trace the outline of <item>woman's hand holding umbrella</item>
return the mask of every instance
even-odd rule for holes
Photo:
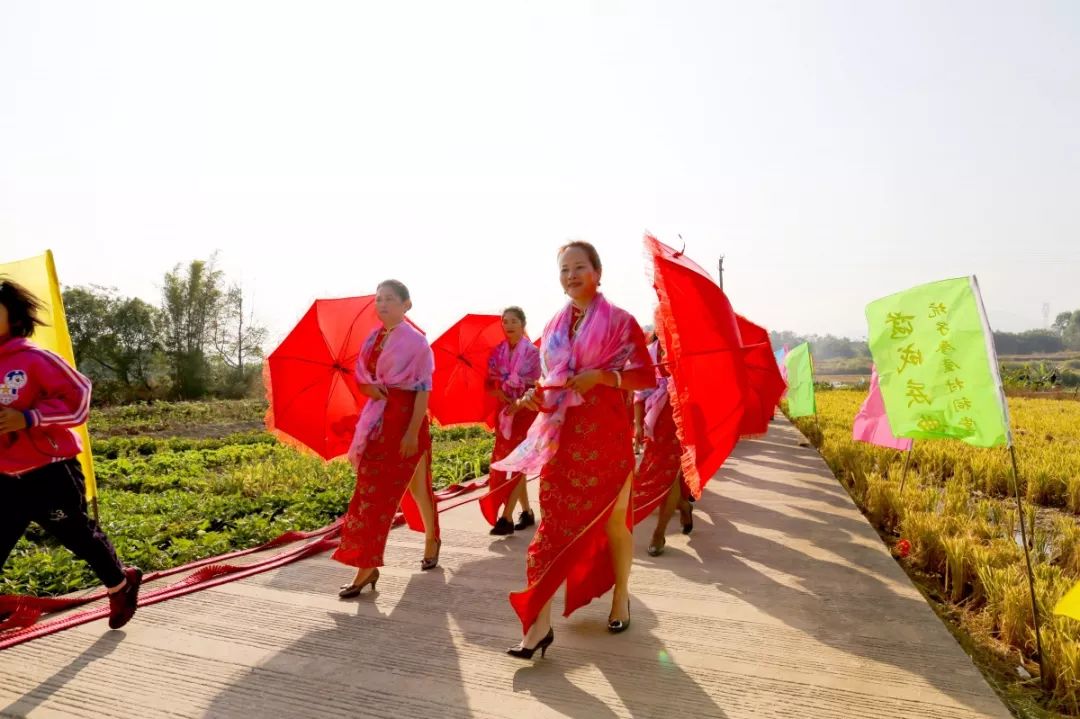
[[[644,450],[645,436],[643,423],[635,418],[634,429],[634,435],[633,437],[635,453],[639,453]]]
[[[386,388],[384,386],[376,384],[358,384],[358,387],[361,393],[367,397],[374,400],[386,400],[388,396]]]
[[[527,390],[525,394],[519,399],[515,405],[517,409],[526,409],[534,411],[539,411],[541,408],[541,398],[537,396],[538,391],[536,388]]]
[[[603,381],[605,371],[597,369],[590,369],[579,373],[569,378],[566,383],[566,388],[575,391],[580,395],[584,395]]]

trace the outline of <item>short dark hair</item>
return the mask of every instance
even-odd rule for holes
[[[501,316],[505,317],[506,314],[512,314],[516,316],[524,326],[526,323],[526,316],[523,310],[517,306],[509,306],[502,311]]]
[[[597,272],[602,271],[602,266],[599,254],[595,247],[591,243],[579,240],[567,243],[560,247],[556,257],[561,257],[564,252],[570,249],[579,249],[584,251],[593,267]]]
[[[388,279],[379,283],[377,287],[377,291],[384,288],[384,287],[389,288],[395,293],[402,302],[410,301],[410,294],[408,289],[404,283],[398,280],[392,279]]]
[[[0,276],[0,303],[7,309],[11,335],[17,337],[31,337],[37,326],[46,326],[46,322],[39,316],[45,309],[44,303],[25,287],[11,280]]]

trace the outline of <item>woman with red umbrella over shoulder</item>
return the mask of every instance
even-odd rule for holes
[[[561,285],[571,301],[551,319],[544,330],[541,349],[542,377],[537,389],[527,391],[520,402],[524,408],[542,411],[522,444],[494,468],[509,472],[540,472],[540,501],[543,516],[527,552],[527,587],[509,598],[522,623],[524,637],[508,654],[530,659],[538,648],[542,656],[554,639],[550,613],[554,594],[565,581],[565,616],[614,587],[608,629],[613,633],[623,632],[630,624],[629,577],[632,558],[632,538],[628,514],[634,466],[631,422],[624,393],[656,385],[642,330],[632,315],[610,303],[599,291],[602,268],[599,254],[590,243],[572,242],[560,248],[557,256]]]
[[[658,520],[648,547],[649,556],[658,556],[664,552],[666,528],[677,508],[681,513],[683,534],[689,534],[693,527],[689,489],[682,480],[681,469],[682,448],[677,434],[672,407],[668,394],[669,372],[665,366],[663,347],[658,337],[649,344],[649,352],[656,367],[657,386],[653,389],[642,390],[635,393],[635,411],[634,426],[636,443],[644,447],[642,458],[635,479],[633,493],[633,522],[635,526],[644,520],[659,506]]]
[[[421,570],[436,568],[441,542],[431,483],[431,441],[427,411],[433,371],[433,354],[425,337],[405,320],[405,314],[412,306],[407,286],[397,280],[386,280],[377,287],[375,308],[382,325],[367,338],[358,357],[356,373],[360,390],[368,399],[360,415],[348,457],[358,473],[356,487],[343,523],[340,544],[332,558],[358,569],[352,583],[341,588],[340,598],[355,597],[369,584],[375,589],[389,531],[400,502],[411,528],[424,530],[426,542]]]
[[[512,306],[502,312],[502,326],[506,339],[492,351],[488,364],[487,391],[497,399],[499,407],[496,417],[495,440],[492,456],[492,464],[504,458],[524,440],[538,412],[523,408],[518,401],[527,389],[534,386],[541,374],[539,349],[526,337],[526,315],[520,307]],[[489,474],[489,493],[479,502],[485,518],[494,526],[489,534],[500,536],[535,525],[535,517],[529,505],[524,473],[510,474],[492,468]],[[517,525],[512,520],[514,507],[519,504],[522,510]]]

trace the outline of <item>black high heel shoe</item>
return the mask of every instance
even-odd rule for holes
[[[621,633],[627,630],[630,625],[630,602],[628,598],[627,603],[627,620],[613,619],[609,617],[609,621],[607,627],[609,632],[613,634]]]
[[[432,558],[424,557],[421,561],[421,570],[423,571],[432,570],[438,566],[439,558],[441,551],[441,538],[436,540],[436,555]]]
[[[685,535],[689,535],[693,530],[694,525],[693,520],[693,506],[689,504],[685,515],[686,519],[682,524],[682,533]]]
[[[497,536],[504,536],[513,534],[515,530],[515,525],[508,519],[504,517],[500,517],[494,526],[489,532],[490,535]]]
[[[514,525],[514,529],[519,531],[535,525],[535,517],[533,512],[531,510],[527,511],[522,511],[519,515],[518,522]]]
[[[554,642],[554,632],[552,627],[544,638],[539,641],[537,645],[531,648],[527,648],[522,643],[507,650],[507,654],[518,658],[527,659],[531,659],[536,651],[539,650],[541,654],[541,658],[545,657],[547,648]]]

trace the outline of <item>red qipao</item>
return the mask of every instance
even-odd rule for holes
[[[529,387],[535,385],[541,374],[539,349],[523,337],[512,350],[508,341],[504,341],[493,350],[489,358],[487,379],[485,387],[488,391],[500,388],[509,399],[515,400],[521,397]],[[538,414],[534,411],[522,410],[510,414],[508,405],[502,405],[496,416],[495,441],[491,460],[492,464],[505,457],[515,448],[525,440],[529,429]],[[494,526],[501,514],[510,494],[524,477],[523,473],[515,473],[509,477],[506,472],[491,469],[488,481],[489,491],[479,502],[482,513],[488,523]]]
[[[678,438],[671,403],[668,396],[668,372],[657,363],[657,388],[635,393],[636,400],[645,404],[645,417],[644,421],[645,445],[641,463],[635,476],[633,488],[633,522],[635,526],[651,514],[653,510],[663,502],[680,471],[682,448]],[[650,356],[656,361],[658,342],[653,342],[649,348]],[[684,497],[690,495],[684,483],[681,490]]]
[[[510,594],[510,601],[527,633],[545,604],[565,581],[566,585],[564,617],[608,591],[615,583],[605,526],[621,490],[633,470],[632,425],[623,391],[600,384],[584,395],[563,388],[569,378],[586,369],[626,370],[649,366],[650,360],[642,331],[633,317],[598,294],[583,315],[570,303],[555,316],[544,330],[541,350],[542,366],[542,413],[529,430],[526,440],[495,468],[511,472],[540,472],[540,499],[542,518],[527,553],[527,588]]]
[[[424,524],[418,508],[409,491],[409,484],[419,461],[426,462],[428,492],[434,502],[431,486],[431,442],[429,420],[425,416],[420,427],[418,454],[403,458],[400,454],[400,445],[412,418],[417,391],[430,391],[433,371],[433,357],[430,347],[422,334],[407,323],[401,323],[388,332],[385,328],[373,332],[364,344],[357,362],[357,381],[361,384],[380,384],[388,388],[388,400],[367,400],[359,419],[349,457],[357,472],[356,487],[343,523],[340,545],[333,555],[334,559],[347,565],[364,568],[382,566],[387,537],[399,504],[409,527],[415,531],[424,532]]]

